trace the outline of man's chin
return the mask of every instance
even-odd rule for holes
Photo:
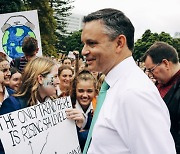
[[[96,72],[95,66],[94,68],[92,65],[88,65],[88,67],[87,67],[89,71],[92,71],[90,72],[95,71]]]

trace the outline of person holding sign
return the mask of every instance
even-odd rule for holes
[[[58,67],[56,63],[52,60],[48,58],[42,57],[36,57],[28,63],[27,64],[24,70],[24,72],[22,76],[22,83],[16,94],[7,98],[3,103],[2,107],[0,109],[0,115],[15,111],[26,107],[32,106],[36,104],[44,102],[47,98],[55,97],[56,93],[56,89],[59,83],[58,72]],[[4,154],[2,145],[0,147],[0,154]]]
[[[81,127],[77,127],[79,142],[82,152],[84,148],[90,126],[92,120],[93,112],[93,106],[92,101],[95,96],[96,98],[97,93],[96,86],[96,81],[92,74],[88,71],[86,70],[82,70],[75,78],[73,81],[72,87],[72,91],[71,98],[72,102],[75,107],[72,111],[79,113],[81,113],[84,115],[85,119],[82,126]]]
[[[176,154],[175,145],[170,130],[170,119],[168,110],[166,105],[162,99],[156,87],[143,71],[138,67],[133,58],[132,55],[134,44],[134,27],[128,17],[122,12],[115,9],[108,8],[106,9],[99,10],[88,15],[83,19],[84,24],[81,37],[84,46],[82,50],[82,55],[86,57],[86,62],[90,71],[96,71],[101,72],[106,75],[105,79],[102,85],[98,98],[96,109],[94,113],[86,144],[84,149],[83,154],[129,154]]]

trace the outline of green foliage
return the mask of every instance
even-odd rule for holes
[[[81,36],[82,30],[78,30],[80,31],[77,31],[73,33],[66,38],[66,47],[67,55],[69,51],[71,51],[78,50],[80,54],[80,57],[82,57],[81,54],[81,50],[82,52],[83,45],[81,41]]]
[[[177,50],[179,57],[180,60],[180,38],[174,38],[173,40],[173,44],[172,44],[175,49]]]
[[[50,5],[52,9],[53,7],[54,11],[54,17],[57,23],[56,31],[55,34],[57,38],[55,43],[55,47],[56,47],[58,53],[66,51],[66,45],[65,47],[66,40],[66,36],[64,35],[66,32],[65,28],[67,24],[67,22],[65,18],[66,17],[72,14],[70,12],[73,8],[73,6],[69,5],[74,1],[72,0],[50,0]]]
[[[23,4],[21,0],[10,0],[12,1],[8,0],[0,0],[0,14],[9,13],[13,12],[17,12],[23,10]]]
[[[52,9],[53,7],[54,11],[54,18],[56,19],[57,23],[57,31],[61,32],[65,32],[64,27],[65,29],[66,23],[65,17],[66,17],[72,14],[70,12],[74,7],[69,4],[73,2],[72,0],[50,0],[50,5]]]
[[[39,0],[41,1],[35,0],[25,0],[24,3],[27,9],[28,10],[32,10],[37,9],[38,11],[39,22],[40,30],[41,37],[42,49],[44,55],[48,55],[51,56],[51,55],[55,56],[56,54],[56,49],[54,45],[55,45],[56,41],[56,37],[55,32],[57,23],[53,16],[53,10],[50,6],[49,0]]]
[[[142,36],[142,38],[137,40],[135,43],[134,49],[133,56],[135,59],[136,60],[141,59],[144,54],[147,50],[154,42],[158,41],[162,41],[166,42],[176,48],[176,49],[179,53],[179,57],[180,55],[180,39],[171,37],[170,34],[163,32],[159,33],[161,34],[153,33],[148,29],[149,30],[146,30]]]
[[[83,45],[81,42],[81,31],[78,31],[71,34],[69,36],[63,35],[66,31],[65,30],[66,22],[65,17],[69,16],[71,14],[70,11],[72,10],[73,6],[69,5],[74,1],[72,0],[10,0],[0,0],[0,12],[1,14],[6,13],[22,11],[27,10],[34,10],[34,9],[38,10],[38,13],[40,30],[42,46],[42,50],[44,55],[54,56],[56,57],[59,52],[68,54],[69,51],[78,50],[80,53],[81,56],[81,51],[83,47]],[[152,33],[151,30],[147,29],[143,34],[141,39],[138,39],[135,43],[134,51],[132,56],[136,59],[134,60],[140,59],[151,45],[156,41],[163,41],[168,43],[176,48],[180,57],[180,38],[172,38],[169,33],[161,32],[160,34],[156,33]]]
[[[70,0],[10,0],[0,0],[0,14],[4,13],[17,12],[27,10],[38,10],[38,14],[40,30],[41,37],[42,49],[44,55],[55,56],[57,56],[57,51],[58,53],[62,47],[64,47],[64,43],[65,37],[58,32],[64,32],[64,28],[66,24],[64,17],[68,16],[71,13],[67,12],[73,8],[70,4],[70,3],[74,1]]]

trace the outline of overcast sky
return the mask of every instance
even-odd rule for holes
[[[135,28],[135,37],[136,39],[141,37],[145,30],[150,29],[153,33],[155,32],[159,33],[163,31],[167,33],[170,33],[171,36],[174,36],[175,32],[180,32],[180,0],[75,0],[75,2],[71,4],[75,6],[75,7],[72,11],[72,13],[80,14],[82,15],[86,15],[97,10],[104,8],[113,8],[118,9],[122,11],[129,17]]]

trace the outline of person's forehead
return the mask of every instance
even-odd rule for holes
[[[12,79],[17,78],[15,79],[20,78],[23,76],[18,72],[15,73],[11,75],[13,76],[11,77]]]
[[[4,61],[0,62],[0,67],[7,68],[11,67],[10,66],[9,62],[7,61]]]
[[[66,62],[70,63],[72,61],[69,59],[65,59],[64,62],[65,62],[68,63]]]
[[[88,80],[80,79],[79,79],[77,83],[77,89],[84,87],[88,87],[89,89],[89,87],[94,88],[94,81],[89,79]]]
[[[104,28],[103,24],[99,21],[93,21],[85,23],[84,27],[83,28],[81,37],[82,41],[85,39],[91,39],[91,35],[92,36],[95,34],[99,33],[103,34]]]
[[[145,58],[145,63],[144,63],[146,68],[148,69],[152,67],[153,65],[154,67],[154,64],[151,57],[149,56],[147,56],[146,60]]]
[[[62,70],[61,74],[72,74],[72,71],[69,69],[66,69]]]
[[[145,64],[148,63],[154,64],[153,63],[152,58],[148,55],[145,60]]]

